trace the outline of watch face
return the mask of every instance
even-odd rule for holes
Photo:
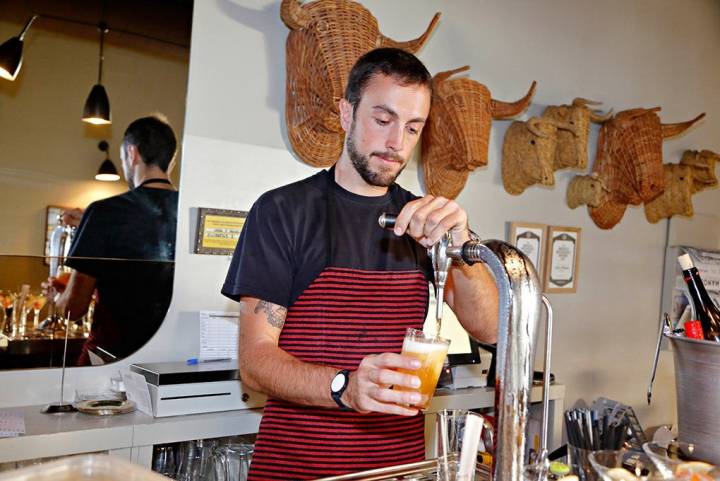
[[[339,372],[341,373],[336,374],[331,383],[331,391],[334,392],[338,392],[345,385],[346,379],[345,375],[343,372]]]

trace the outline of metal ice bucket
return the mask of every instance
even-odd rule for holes
[[[694,454],[698,458],[716,464],[720,464],[720,343],[671,335],[666,335],[673,347],[677,398],[677,409],[680,441],[692,443],[696,446]]]

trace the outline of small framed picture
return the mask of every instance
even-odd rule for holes
[[[576,292],[578,281],[578,270],[580,251],[581,229],[573,227],[548,226],[548,242],[546,258],[545,279],[545,292],[552,293],[572,293]]]
[[[525,254],[532,262],[535,268],[541,283],[542,283],[545,252],[546,228],[545,224],[521,222],[511,222],[510,227],[509,242]]]
[[[44,263],[49,266],[50,244],[50,240],[52,233],[59,224],[59,217],[65,211],[70,209],[66,207],[53,205],[49,205],[46,207],[45,226],[45,237],[43,254],[44,256]]]
[[[248,212],[231,210],[206,208],[198,208],[197,231],[194,249],[194,253],[216,255],[232,255],[239,238],[247,216]]]

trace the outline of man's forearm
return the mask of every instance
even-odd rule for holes
[[[254,345],[248,352],[240,352],[240,368],[242,381],[250,388],[272,397],[285,400],[297,404],[310,406],[333,407],[337,406],[330,396],[330,387],[331,381],[338,369],[328,366],[315,365],[301,361],[285,351],[270,343],[263,343]]]
[[[448,303],[465,329],[475,338],[479,341],[489,343],[496,343],[498,320],[498,296],[496,284],[492,275],[484,265],[479,263],[472,266],[453,266],[449,273]]]
[[[77,271],[73,271],[68,282],[66,289],[60,296],[56,304],[59,312],[69,316],[71,320],[76,320],[85,315],[89,307],[96,284],[95,278],[81,273]]]

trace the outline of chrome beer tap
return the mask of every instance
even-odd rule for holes
[[[533,366],[536,331],[540,320],[542,297],[538,276],[531,261],[514,246],[499,240],[470,240],[459,246],[450,245],[450,240],[445,238],[430,249],[436,281],[441,280],[444,287],[451,261],[460,260],[471,265],[478,262],[484,263],[494,275],[499,297],[499,319],[496,361],[495,409],[497,420],[495,443],[494,481],[521,481],[523,477],[525,448],[527,441],[527,424],[533,375]],[[391,229],[395,227],[396,215],[383,213],[378,220],[381,227]],[[437,282],[438,304],[442,304],[440,286]],[[546,377],[549,376],[549,357],[546,357]],[[551,311],[547,319],[551,322]],[[550,349],[550,343],[545,348]]]

